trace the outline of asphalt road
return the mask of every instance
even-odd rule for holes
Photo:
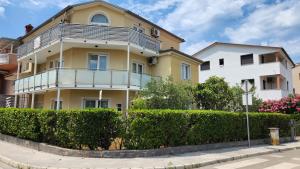
[[[300,150],[290,150],[292,151],[287,151],[283,152],[270,154],[266,155],[243,159],[235,161],[225,162],[227,163],[222,163],[210,166],[202,167],[199,169],[300,169]]]
[[[14,168],[9,166],[1,162],[0,163],[0,169],[16,169]]]

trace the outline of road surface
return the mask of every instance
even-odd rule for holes
[[[300,169],[300,150],[290,150],[292,151],[287,151],[283,152],[270,154],[266,155],[253,157],[224,163],[221,163],[214,165],[198,168],[201,169]]]

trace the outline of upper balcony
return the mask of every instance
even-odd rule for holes
[[[53,54],[59,52],[59,45],[60,37],[62,37],[64,44],[64,50],[71,48],[77,47],[84,48],[92,48],[97,47],[107,49],[127,49],[128,44],[132,52],[140,54],[141,53],[146,56],[151,56],[159,54],[160,46],[160,41],[147,35],[134,30],[128,27],[111,27],[95,25],[68,24],[59,24],[45,31],[38,35],[34,38],[29,41],[18,47],[18,58],[30,57],[36,52],[42,55],[46,55],[50,50]]]
[[[5,53],[4,54],[0,54],[0,69],[2,70],[9,71],[15,69],[16,69],[17,65],[16,59],[16,55],[15,54]]]
[[[128,79],[128,72],[125,70],[107,70],[103,71],[99,70],[79,69],[64,68],[62,69],[54,69],[40,73],[34,76],[31,76],[17,80],[15,82],[15,93],[18,94],[33,92],[41,92],[49,90],[54,90],[58,87],[64,89],[83,89],[96,90],[100,89],[117,90],[124,90],[128,88],[132,90],[139,90],[145,87],[147,83],[151,81],[151,79],[160,79],[160,77],[156,77],[145,74],[130,73],[130,77]]]

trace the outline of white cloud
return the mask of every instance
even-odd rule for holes
[[[128,8],[130,8],[129,9],[139,13],[148,15],[149,14],[152,12],[155,12],[160,10],[164,10],[169,8],[173,6],[177,3],[181,1],[182,0],[159,0],[154,2],[148,3],[142,3],[138,1],[130,0],[129,1],[121,5]]]
[[[0,6],[0,17],[4,17],[5,13],[5,8]]]
[[[271,5],[265,5],[256,10],[243,20],[242,24],[236,28],[232,28],[230,27],[225,29],[225,34],[231,41],[243,43],[252,40],[259,40],[265,38],[276,37],[280,38],[286,36],[291,33],[293,33],[293,29],[300,25],[300,14],[299,10],[300,6],[300,1],[296,0],[291,0],[287,1],[283,1],[283,2]]]
[[[63,8],[67,6],[68,5],[74,4],[83,1],[81,0],[23,0],[23,3],[22,1],[21,6],[32,9],[40,9],[53,6],[60,8]]]
[[[229,27],[225,29],[224,34],[226,36],[233,42],[242,43],[263,43],[269,45],[281,46],[285,48],[290,55],[294,55],[294,59],[300,62],[300,37],[299,33],[300,27],[300,0],[288,0],[272,4],[263,5],[258,8],[246,18],[242,20],[242,22],[239,26],[235,27]],[[298,58],[295,57],[298,56]]]
[[[5,7],[10,4],[10,1],[8,0],[0,0],[0,17],[4,17],[5,15],[5,11],[6,11]]]
[[[186,53],[191,55],[194,54],[200,50],[204,48],[213,42],[204,41],[204,40],[202,41],[198,41],[200,42],[193,43],[189,45],[190,44],[185,44],[183,47],[183,51]]]
[[[202,1],[196,0],[182,0],[177,6],[177,7],[173,12],[169,13],[166,17],[161,19],[158,23],[167,29],[172,31],[189,32],[201,32],[205,31],[214,25],[218,21],[225,19],[242,17],[243,13],[242,7],[250,3],[252,0],[234,0],[236,1],[228,0],[200,0]]]

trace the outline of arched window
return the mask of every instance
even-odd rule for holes
[[[108,26],[109,25],[109,21],[107,17],[105,15],[101,14],[94,14],[96,15],[92,16],[91,21],[92,24],[96,24]]]

